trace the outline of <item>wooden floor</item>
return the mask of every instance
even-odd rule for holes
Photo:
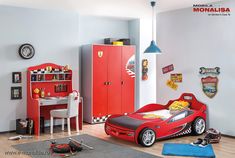
[[[103,124],[91,125],[86,124],[83,126],[83,130],[79,133],[82,134],[88,134],[105,140],[115,144],[118,144],[136,149],[142,151],[166,158],[176,158],[177,157],[164,156],[161,155],[163,144],[167,142],[182,143],[190,143],[199,137],[191,136],[184,136],[184,137],[161,141],[156,142],[153,146],[149,148],[145,148],[130,142],[119,140],[106,135],[103,128]],[[11,145],[25,143],[50,139],[55,139],[62,138],[66,136],[68,136],[66,132],[61,132],[59,127],[56,133],[52,135],[48,134],[44,134],[38,137],[34,137],[33,139],[28,140],[24,140],[12,141],[8,140],[8,137],[16,135],[13,133],[0,134],[0,158],[29,158],[29,156],[25,155],[6,155],[5,152],[10,151],[16,151],[15,149],[11,147]],[[218,144],[213,144],[213,147],[217,158],[235,158],[235,139],[227,137],[222,137],[221,142]],[[72,136],[78,134],[74,131],[72,131]]]

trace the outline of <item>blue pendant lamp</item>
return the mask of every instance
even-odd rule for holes
[[[157,46],[155,41],[154,40],[154,28],[155,30],[154,25],[154,21],[155,15],[154,17],[155,13],[154,15],[154,9],[156,2],[153,0],[151,1],[152,11],[152,40],[149,47],[143,52],[146,53],[150,53],[161,54],[161,51],[158,46]]]

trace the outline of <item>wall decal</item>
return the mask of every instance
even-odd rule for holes
[[[199,73],[203,75],[210,75],[208,74],[215,75],[219,75],[220,73],[220,68],[219,67],[211,68],[200,67],[200,69]]]
[[[128,74],[129,75],[134,78],[135,76],[135,55],[134,55],[130,57],[126,64],[126,70]]]
[[[12,83],[21,83],[22,81],[22,77],[20,76],[22,76],[21,73],[22,72],[12,72]]]
[[[178,89],[178,85],[174,82],[170,80],[167,80],[166,85],[174,90],[177,90]]]
[[[171,79],[171,81],[181,83],[182,81],[182,73],[175,73],[177,74],[172,74],[170,75]]]
[[[200,69],[199,73],[203,76],[205,76],[201,78],[202,88],[202,89],[204,93],[207,97],[212,98],[217,94],[218,88],[218,81],[219,81],[218,77],[215,77],[220,74],[220,69],[219,67],[211,68],[200,67]],[[211,76],[216,76],[214,77]]]
[[[148,60],[147,59],[143,59],[142,62],[142,80],[147,80],[148,78],[148,73],[147,75],[148,71]]]
[[[167,66],[166,66],[162,68],[163,75],[164,74],[170,72],[174,70],[174,65],[172,64]]]
[[[219,81],[217,77],[214,77],[208,76],[206,77],[201,79],[202,85],[202,89],[205,95],[210,98],[213,98],[216,94],[218,90],[217,88],[218,82]]]

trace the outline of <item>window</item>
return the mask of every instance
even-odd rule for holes
[[[174,122],[182,119],[188,116],[194,112],[188,111],[184,111],[180,113],[173,117],[169,122],[170,124],[170,122]]]

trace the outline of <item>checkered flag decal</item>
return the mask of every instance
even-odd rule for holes
[[[93,117],[92,120],[93,123],[103,123],[107,120],[110,115],[105,115],[107,116],[97,117]]]
[[[40,69],[36,70],[33,70],[29,73],[34,74],[42,74],[46,73],[46,70],[44,69]],[[62,72],[62,70],[60,69],[53,69],[52,72]]]

